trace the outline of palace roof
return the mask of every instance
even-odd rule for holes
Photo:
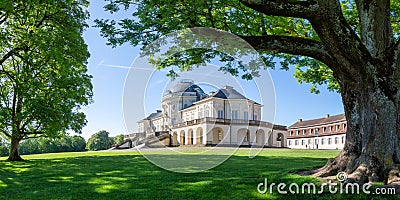
[[[346,120],[345,114],[339,114],[337,115],[331,116],[327,115],[326,117],[316,119],[306,120],[302,120],[300,119],[295,123],[288,127],[290,129],[302,127],[316,126],[320,125],[333,123]]]

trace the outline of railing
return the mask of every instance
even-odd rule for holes
[[[204,118],[191,120],[180,123],[173,125],[173,128],[185,127],[186,126],[191,126],[204,123],[211,123],[227,125],[239,125],[260,126],[271,126],[272,128],[272,124],[268,122],[255,120],[232,119],[214,118],[210,117],[206,117]]]
[[[125,139],[130,138],[136,137],[140,137],[145,135],[145,132],[137,132],[139,133],[135,133],[124,135],[124,137]]]

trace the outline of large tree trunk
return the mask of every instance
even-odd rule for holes
[[[18,149],[19,147],[20,139],[18,139],[12,138],[11,141],[11,145],[10,154],[7,160],[10,161],[19,161],[24,160],[20,157]]]
[[[346,172],[350,181],[363,183],[370,182],[385,181],[386,184],[400,184],[399,170],[400,162],[400,151],[399,110],[397,93],[397,89],[391,87],[391,80],[385,80],[385,82],[377,81],[380,78],[374,77],[375,80],[359,80],[347,81],[341,84],[341,92],[348,126],[345,146],[338,157],[329,160],[325,166],[317,171],[314,175],[321,176],[328,176],[335,175],[339,172]]]

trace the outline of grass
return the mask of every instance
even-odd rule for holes
[[[222,164],[212,169],[200,173],[184,174],[164,170],[149,162],[137,152],[98,152],[64,153],[28,155],[22,157],[27,160],[20,162],[6,162],[4,158],[0,158],[0,199],[7,199],[347,199],[351,198],[370,199],[391,198],[396,196],[363,195],[365,196],[339,194],[333,195],[326,193],[319,195],[304,194],[298,195],[279,195],[275,187],[273,194],[259,194],[256,186],[267,178],[269,183],[277,183],[282,182],[287,184],[309,182],[320,184],[319,180],[308,177],[301,177],[290,172],[306,169],[311,169],[326,164],[327,158],[334,157],[339,151],[309,150],[265,149],[256,157],[249,159],[247,149],[240,149],[232,157]],[[160,156],[169,157],[164,153],[160,153]]]

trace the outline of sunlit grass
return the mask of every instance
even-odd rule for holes
[[[265,149],[255,158],[249,158],[248,149],[240,149],[230,159],[217,167],[200,173],[182,174],[164,170],[152,164],[137,152],[94,152],[60,153],[22,156],[26,160],[22,162],[6,162],[4,157],[0,159],[0,198],[5,199],[333,199],[366,198],[366,196],[333,195],[329,194],[317,195],[279,195],[275,188],[273,193],[259,194],[256,186],[267,177],[269,183],[277,183],[282,182],[287,184],[308,182],[321,183],[317,179],[309,177],[302,177],[292,173],[296,171],[311,169],[324,165],[328,159],[337,155],[339,151],[307,150]],[[369,195],[368,199],[389,197]],[[160,150],[159,155],[168,159],[168,155]]]

